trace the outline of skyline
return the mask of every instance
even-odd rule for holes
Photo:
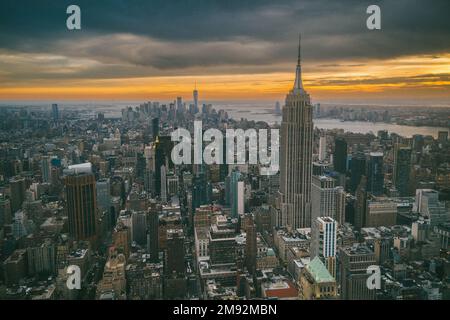
[[[65,25],[67,0],[51,6],[44,0],[40,4],[24,1],[24,6],[14,6],[12,1],[6,1],[1,4],[0,19],[4,25],[0,31],[0,100],[169,100],[178,95],[190,97],[196,82],[202,100],[282,100],[293,80],[292,62],[296,55],[296,48],[292,41],[300,31],[303,36],[303,58],[306,62],[304,82],[316,102],[350,102],[361,101],[385,103],[411,101],[426,101],[444,105],[450,103],[450,46],[447,41],[450,29],[445,13],[450,5],[444,1],[434,2],[432,8],[424,1],[416,1],[414,8],[403,1],[389,2],[377,0],[382,12],[382,30],[371,31],[365,27],[367,3],[353,1],[349,7],[348,2],[284,1],[251,1],[222,3],[214,1],[177,4],[138,1],[125,7],[120,1],[91,3],[78,0],[82,15],[82,30],[68,31]]]

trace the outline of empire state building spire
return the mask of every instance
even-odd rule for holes
[[[301,65],[301,34],[299,34],[298,54],[298,59],[296,69],[296,74],[294,86],[293,91],[296,93],[303,93],[304,89],[303,88],[302,78]]]
[[[311,190],[313,135],[312,108],[309,94],[304,90],[301,75],[301,51],[299,40],[299,49],[294,88],[287,94],[284,106],[282,112],[281,133],[280,172],[280,186],[277,204],[278,213],[277,220],[277,225],[293,230],[300,228],[311,227]]]

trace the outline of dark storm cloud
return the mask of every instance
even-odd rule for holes
[[[423,82],[450,82],[450,73],[444,73],[442,74],[422,74],[414,76],[402,77],[388,77],[365,79],[355,79],[357,80],[343,78],[331,79],[318,79],[310,82],[310,84],[317,86],[333,85],[348,86],[363,84],[367,85],[374,84],[379,85],[397,83],[401,83],[408,86],[417,85],[419,88]]]
[[[450,37],[450,0],[427,1],[423,0],[365,1],[338,0],[328,1],[301,1],[234,0],[126,1],[101,0],[91,1],[51,1],[47,0],[33,1],[2,0],[0,4],[0,52],[49,54],[72,58],[90,59],[104,65],[81,70],[79,74],[88,75],[106,67],[125,75],[128,66],[131,73],[141,73],[130,70],[137,66],[163,71],[186,68],[216,66],[241,66],[260,71],[256,66],[267,66],[295,61],[297,35],[300,30],[303,35],[304,59],[331,62],[341,59],[391,58],[402,55],[425,54],[437,54],[450,51]],[[65,10],[69,4],[79,4],[82,12],[82,31],[67,31],[65,24],[67,16]],[[379,4],[382,10],[382,31],[369,31],[366,27],[366,7],[374,3]]]

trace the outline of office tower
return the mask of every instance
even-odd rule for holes
[[[319,144],[319,161],[325,161],[327,157],[327,141],[325,133],[320,135]]]
[[[255,221],[256,226],[257,228],[257,232],[263,233],[266,232],[271,232],[273,228],[274,222],[274,208],[271,206],[264,204],[263,205],[254,209]]]
[[[376,296],[376,290],[367,288],[367,280],[370,275],[367,272],[368,267],[376,264],[375,253],[365,245],[356,244],[351,247],[341,248],[339,251],[341,286],[341,299],[348,300],[374,300]]]
[[[142,246],[146,245],[147,241],[147,227],[146,212],[138,211],[140,212],[132,212],[131,217],[131,223],[132,229],[131,227],[132,235],[132,240],[138,244],[138,245]]]
[[[96,299],[101,300],[124,300],[126,296],[126,260],[124,254],[118,253],[115,247],[110,247],[109,250],[109,256],[107,261],[105,265],[102,279],[98,282],[96,290]]]
[[[25,278],[27,274],[27,254],[26,249],[17,249],[3,262],[4,280],[6,285],[11,286],[17,284]]]
[[[197,90],[196,85],[195,83],[195,87],[193,91],[194,110],[194,113],[198,113],[199,112],[198,101],[198,92]]]
[[[167,181],[166,166],[164,165],[163,164],[160,168],[160,173],[161,185],[160,189],[161,199],[162,202],[167,202]]]
[[[367,171],[367,191],[371,193],[376,196],[383,194],[384,188],[384,181],[383,158],[383,152],[371,152]]]
[[[10,194],[11,210],[12,214],[21,209],[23,201],[25,200],[26,182],[24,178],[17,177],[13,177],[10,181]]]
[[[202,205],[210,204],[211,202],[212,191],[212,187],[211,183],[207,180],[206,175],[202,170],[193,178],[192,187],[192,212],[193,212]]]
[[[350,169],[351,171],[351,184],[350,188],[352,192],[355,192],[361,180],[361,177],[366,174],[366,158],[364,154],[362,153],[357,153],[353,155],[352,156]]]
[[[56,104],[52,104],[52,117],[54,122],[57,122],[59,119],[59,112],[58,105]]]
[[[183,107],[182,97],[177,97],[176,100],[177,112],[182,112],[184,108]]]
[[[135,260],[131,263],[128,263],[126,269],[127,289],[127,300],[156,300],[163,299],[163,289],[162,266],[159,264],[150,264],[144,259]]]
[[[185,269],[184,256],[185,258],[184,242],[185,238],[182,229],[167,229],[167,244],[165,264],[165,271],[166,275],[185,275]]]
[[[391,248],[393,243],[392,238],[386,237],[383,237],[375,239],[374,244],[374,251],[377,265],[381,265],[382,264],[390,258],[391,252]]]
[[[109,179],[101,179],[96,182],[96,184],[97,204],[100,209],[100,210],[109,212],[110,211],[111,203],[110,184]]]
[[[439,131],[438,134],[438,139],[437,139],[439,143],[444,143],[448,142],[448,133],[449,135],[448,131]]]
[[[312,221],[311,236],[311,258],[318,257],[320,258],[332,276],[336,278],[336,256],[337,226],[337,222],[333,219],[329,217],[319,217]]]
[[[317,256],[301,270],[299,280],[299,298],[302,300],[307,300],[336,299],[338,295],[337,286],[335,278],[327,269],[323,262]]]
[[[10,200],[4,196],[5,195],[0,194],[0,227],[1,229],[4,225],[11,224],[12,222],[12,217]]]
[[[445,224],[446,222],[450,222],[450,211],[446,208],[444,203],[439,201],[439,195],[438,191],[430,189],[417,189],[416,192],[416,204],[415,202],[416,211],[425,217],[429,219],[431,229],[441,224]]]
[[[288,94],[282,112],[281,135],[280,172],[280,192],[278,202],[278,207],[281,219],[277,223],[293,229],[301,227],[309,227],[311,223],[311,186],[312,164],[313,129],[312,114],[312,108],[309,94],[304,90],[302,82],[301,51],[301,46],[299,41],[298,59],[297,63],[295,80],[293,89]]]
[[[223,160],[221,164],[219,164],[219,177],[220,181],[223,181],[228,177],[229,173],[229,165],[228,165],[226,160],[227,154],[227,152],[223,152]],[[226,147],[226,134],[224,134],[223,143],[223,150],[227,150]]]
[[[347,194],[344,188],[340,186],[335,188],[336,190],[336,214],[334,218],[337,222],[339,224],[343,224],[346,222],[345,218],[347,202]]]
[[[244,183],[241,179],[241,173],[238,171],[233,171],[230,175],[230,189],[231,215],[233,218],[237,218],[240,215],[244,214]]]
[[[362,176],[359,184],[356,190],[355,194],[356,198],[355,203],[355,211],[354,224],[356,229],[359,230],[364,227],[365,227],[367,196],[367,180],[366,176]]]
[[[136,171],[136,176],[142,179],[142,176],[143,178],[146,167],[146,159],[144,156],[143,152],[137,152],[136,157],[136,167],[135,165]]]
[[[275,114],[277,115],[281,115],[282,113],[280,103],[278,100],[275,105]]]
[[[165,155],[164,150],[161,145],[159,140],[159,136],[156,136],[155,140],[153,144],[155,157],[153,163],[154,180],[153,180],[155,185],[154,188],[155,192],[155,196],[161,196],[161,167],[165,165],[166,163]]]
[[[414,134],[412,138],[413,142],[412,146],[414,150],[414,151],[421,152],[424,145],[424,137],[425,136],[416,134],[415,136]]]
[[[118,222],[114,229],[113,233],[112,234],[112,243],[114,246],[118,251],[119,252],[124,254],[126,258],[128,258],[130,253],[131,237],[130,227],[126,226],[123,222]]]
[[[56,273],[56,249],[54,243],[53,245],[50,240],[38,245],[34,245],[27,248],[27,255],[28,275],[40,275],[44,274],[48,275],[52,275]]]
[[[320,176],[325,175],[332,171],[331,168],[331,164],[327,162],[313,162],[312,174]]]
[[[156,196],[161,196],[161,168],[164,164],[166,171],[173,168],[173,163],[171,160],[171,152],[173,148],[173,143],[170,136],[157,136],[153,144],[154,150],[154,154],[153,169],[154,173],[155,193]]]
[[[396,144],[394,150],[394,163],[393,178],[393,182],[398,192],[400,197],[405,197],[409,195],[410,182],[411,162],[411,148],[403,146]]]
[[[24,211],[20,210],[14,213],[14,217],[13,221],[12,230],[13,236],[17,239],[27,236],[29,233],[28,229],[29,223],[27,215]]]
[[[72,238],[76,240],[95,240],[97,235],[97,216],[96,212],[97,208],[96,193],[96,184],[95,177],[93,174],[85,172],[79,172],[75,171],[65,176],[66,199],[69,225],[69,233]]]
[[[335,180],[328,176],[313,176],[312,179],[311,198],[312,208],[312,212],[311,216],[312,222],[319,217],[330,217],[338,221],[342,222],[345,211],[345,206],[344,201],[340,198],[344,197],[345,201],[345,194],[342,187],[335,187]]]
[[[212,266],[213,265],[232,264],[236,264],[236,239],[235,230],[225,226],[220,226],[214,223],[210,228],[208,236],[209,248],[209,253]]]
[[[151,124],[152,122],[152,133],[153,139],[155,142],[156,137],[159,136],[159,119],[160,118],[156,117],[154,119],[153,117]]]
[[[397,203],[387,198],[375,197],[368,197],[366,205],[366,210],[365,227],[373,227],[386,226],[384,227],[392,226],[396,224],[397,216]]]
[[[154,179],[154,173],[152,169],[148,168],[146,168],[144,172],[144,190],[151,195],[155,194],[154,193],[154,184],[155,186]]]
[[[51,160],[49,156],[42,156],[41,161],[41,167],[42,181],[45,182],[50,182],[51,174]]]
[[[156,201],[152,200],[150,203],[150,206],[148,210],[148,214],[147,221],[148,225],[147,229],[148,235],[148,250],[150,257],[151,262],[159,262],[159,216],[160,208]]]
[[[333,156],[333,160],[334,170],[342,174],[345,174],[347,170],[347,143],[344,138],[338,136],[335,140],[335,148]]]
[[[425,242],[428,237],[430,233],[430,224],[425,221],[426,220],[419,220],[414,222],[413,221],[411,228],[411,234],[415,242]]]
[[[247,269],[253,275],[256,271],[257,249],[257,241],[256,226],[254,222],[253,215],[248,214],[245,216],[246,222],[245,220],[246,230],[246,238],[245,257],[245,261]]]

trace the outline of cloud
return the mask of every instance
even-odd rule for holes
[[[0,78],[5,86],[49,80],[105,79],[159,76],[233,74],[256,74],[293,71],[296,58],[298,31],[302,32],[302,53],[305,64],[305,71],[323,73],[364,68],[374,61],[384,61],[404,56],[428,55],[437,59],[450,51],[450,21],[448,15],[450,4],[449,0],[436,0],[432,2],[424,0],[369,1],[353,0],[318,1],[314,0],[253,0],[194,0],[174,1],[76,0],[82,11],[82,31],[70,31],[66,29],[66,8],[74,1],[28,0],[2,0],[0,4]],[[366,7],[374,3],[379,4],[382,11],[382,31],[369,31],[366,27]]]

